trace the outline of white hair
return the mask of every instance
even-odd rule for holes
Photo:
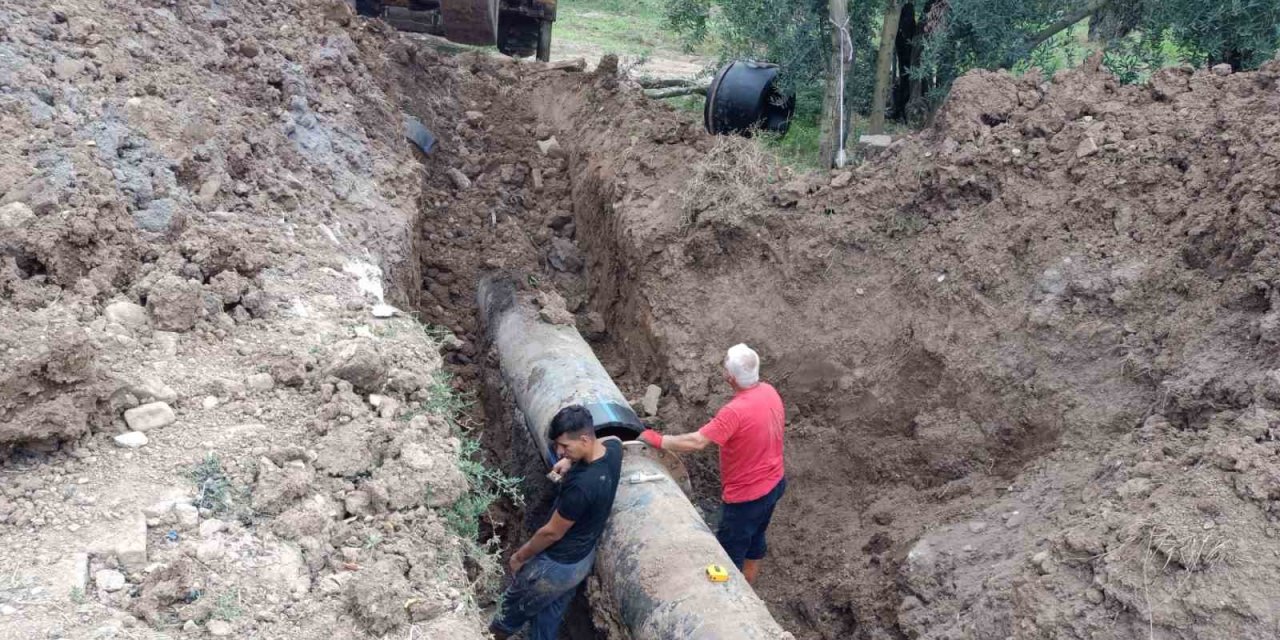
[[[755,386],[759,381],[759,357],[757,353],[745,344],[738,344],[729,348],[725,357],[724,366],[739,387],[745,389]]]

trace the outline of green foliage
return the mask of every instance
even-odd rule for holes
[[[666,0],[666,17],[668,26],[684,37],[687,43],[698,44],[713,39],[721,64],[733,59],[751,59],[777,63],[783,68],[778,83],[783,90],[797,93],[799,109],[819,110],[831,45],[832,25],[828,18],[826,0]],[[855,58],[849,71],[846,98],[853,109],[865,109],[869,104],[875,51],[872,43],[875,17],[882,8],[882,3],[849,3],[849,27]]]
[[[1280,44],[1280,0],[1146,0],[1141,3],[1145,11],[1139,29],[1156,42],[1166,38],[1184,49],[1188,61],[1197,64],[1227,62],[1238,68],[1255,68],[1272,57]]]
[[[910,4],[920,28],[921,63],[908,70],[912,79],[923,81],[932,107],[940,103],[957,77],[974,68],[1025,70],[1034,66],[1048,73],[1076,66],[1095,51],[1104,50],[1104,64],[1126,83],[1144,82],[1159,67],[1182,63],[1200,65],[1227,62],[1238,68],[1254,68],[1272,57],[1280,46],[1280,0],[1033,0],[916,0]],[[666,23],[690,43],[716,38],[721,59],[750,58],[778,63],[783,67],[782,88],[798,91],[798,108],[816,109],[826,77],[831,29],[825,0],[665,0]],[[856,54],[845,99],[854,111],[865,113],[870,109],[876,41],[885,6],[883,1],[849,4],[850,30]],[[795,120],[802,123],[809,119],[801,112]],[[804,123],[795,132],[805,133]]]
[[[216,454],[210,453],[185,475],[196,485],[197,495],[193,505],[198,508],[211,510],[217,515],[231,514],[243,520],[248,519],[246,490],[235,486],[223,469],[219,458]]]
[[[210,616],[211,618],[228,622],[233,621],[243,615],[243,609],[241,605],[241,601],[239,589],[233,588],[220,594],[215,601]]]

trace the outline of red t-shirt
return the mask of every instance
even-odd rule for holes
[[[731,401],[719,410],[713,419],[700,429],[699,433],[719,446],[723,502],[728,503],[740,503],[758,499],[773,489],[783,476],[783,436],[785,413],[781,398],[772,386],[762,382],[749,389],[738,392]]]

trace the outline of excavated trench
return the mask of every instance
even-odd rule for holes
[[[894,178],[871,182],[847,208],[875,205],[893,213],[884,229],[873,215],[838,218],[805,214],[796,206],[805,189],[760,189],[760,183],[781,181],[736,161],[725,163],[730,190],[701,191],[694,167],[749,151],[708,140],[687,116],[628,97],[608,70],[598,74],[547,73],[475,57],[449,63],[420,52],[409,56],[400,79],[406,109],[439,135],[440,145],[422,160],[426,176],[414,242],[413,274],[400,274],[423,321],[450,330],[445,359],[459,389],[479,394],[474,412],[489,463],[527,479],[529,502],[491,510],[482,536],[497,535],[511,550],[546,518],[548,489],[480,330],[474,286],[494,270],[516,273],[527,289],[557,294],[624,394],[634,402],[651,383],[665,390],[655,424],[674,433],[696,429],[728,398],[717,369],[724,347],[743,340],[765,353],[763,376],[777,385],[788,407],[787,463],[790,488],[771,527],[771,558],[756,589],[780,624],[801,639],[906,637],[903,621],[936,607],[943,617],[959,598],[935,602],[950,574],[907,574],[908,555],[942,525],[950,553],[962,557],[981,543],[990,547],[1002,580],[1012,580],[1026,563],[1019,555],[1062,528],[1046,518],[1034,534],[1018,528],[1028,512],[1060,513],[1066,489],[1048,479],[1022,497],[1011,480],[1058,443],[1067,413],[1093,420],[1091,396],[1110,400],[1117,421],[1136,417],[1149,402],[1148,382],[1118,379],[1114,346],[1081,331],[1066,340],[1026,331],[1016,302],[1035,281],[1014,280],[1001,300],[1015,309],[994,315],[992,302],[967,289],[951,289],[947,272],[919,267],[952,259],[932,245],[902,240],[903,217],[937,205],[941,216],[975,202],[934,203],[926,189],[908,203]],[[714,518],[719,491],[715,455],[687,455],[697,507]],[[739,208],[704,207],[692,222],[682,211],[687,189],[711,203],[739,202]],[[1016,277],[993,267],[973,276],[977,289],[1003,287]],[[596,637],[581,598],[575,606],[572,638]],[[1071,483],[1089,483],[1088,471],[1065,473]],[[1076,395],[1060,391],[1070,384],[1092,385]],[[994,592],[1007,598],[1013,583],[1001,581]],[[1073,380],[1058,380],[1056,367],[1071,369]],[[973,189],[960,188],[954,197],[971,197]],[[934,623],[915,621],[916,632]],[[1007,601],[990,605],[1007,613]]]
[[[525,431],[482,333],[475,301],[475,285],[484,274],[500,270],[515,273],[529,289],[556,292],[576,316],[578,327],[622,390],[635,404],[650,383],[676,390],[661,340],[650,331],[655,322],[648,298],[634,288],[639,284],[629,277],[635,250],[622,245],[612,206],[616,184],[588,168],[599,160],[585,144],[564,143],[563,151],[543,154],[535,142],[555,136],[574,136],[565,101],[551,91],[501,90],[476,82],[457,82],[454,76],[423,77],[419,70],[405,85],[408,110],[437,131],[457,122],[457,140],[442,134],[442,144],[431,155],[420,155],[427,176],[413,241],[412,272],[397,274],[423,322],[448,329],[457,338],[446,343],[445,362],[457,390],[478,396],[469,417],[480,429],[486,462],[525,481],[526,504],[498,503],[482,522],[482,539],[497,535],[504,543],[504,561],[549,515],[553,489]],[[825,620],[816,626],[792,615],[794,600],[772,598],[766,588],[760,593],[784,627],[802,639],[852,631],[853,620]],[[712,454],[685,460],[694,479],[693,502],[713,524],[718,506],[718,471]],[[708,408],[669,394],[656,425],[678,431],[698,427]],[[609,637],[607,630],[596,629],[585,587],[574,601],[566,621],[564,637],[581,640]],[[439,105],[434,92],[455,92],[459,105],[486,114],[455,121]],[[478,59],[471,69],[477,75],[503,72]],[[462,189],[453,173],[462,173],[470,184]]]

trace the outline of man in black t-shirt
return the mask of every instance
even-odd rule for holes
[[[621,470],[622,447],[617,438],[596,439],[591,413],[583,406],[573,405],[560,410],[552,420],[548,435],[561,459],[554,468],[563,478],[550,521],[536,532],[509,560],[514,581],[502,596],[500,610],[488,629],[499,640],[504,640],[530,621],[529,640],[555,640],[565,611],[578,586],[591,571],[597,542],[611,512]]]

